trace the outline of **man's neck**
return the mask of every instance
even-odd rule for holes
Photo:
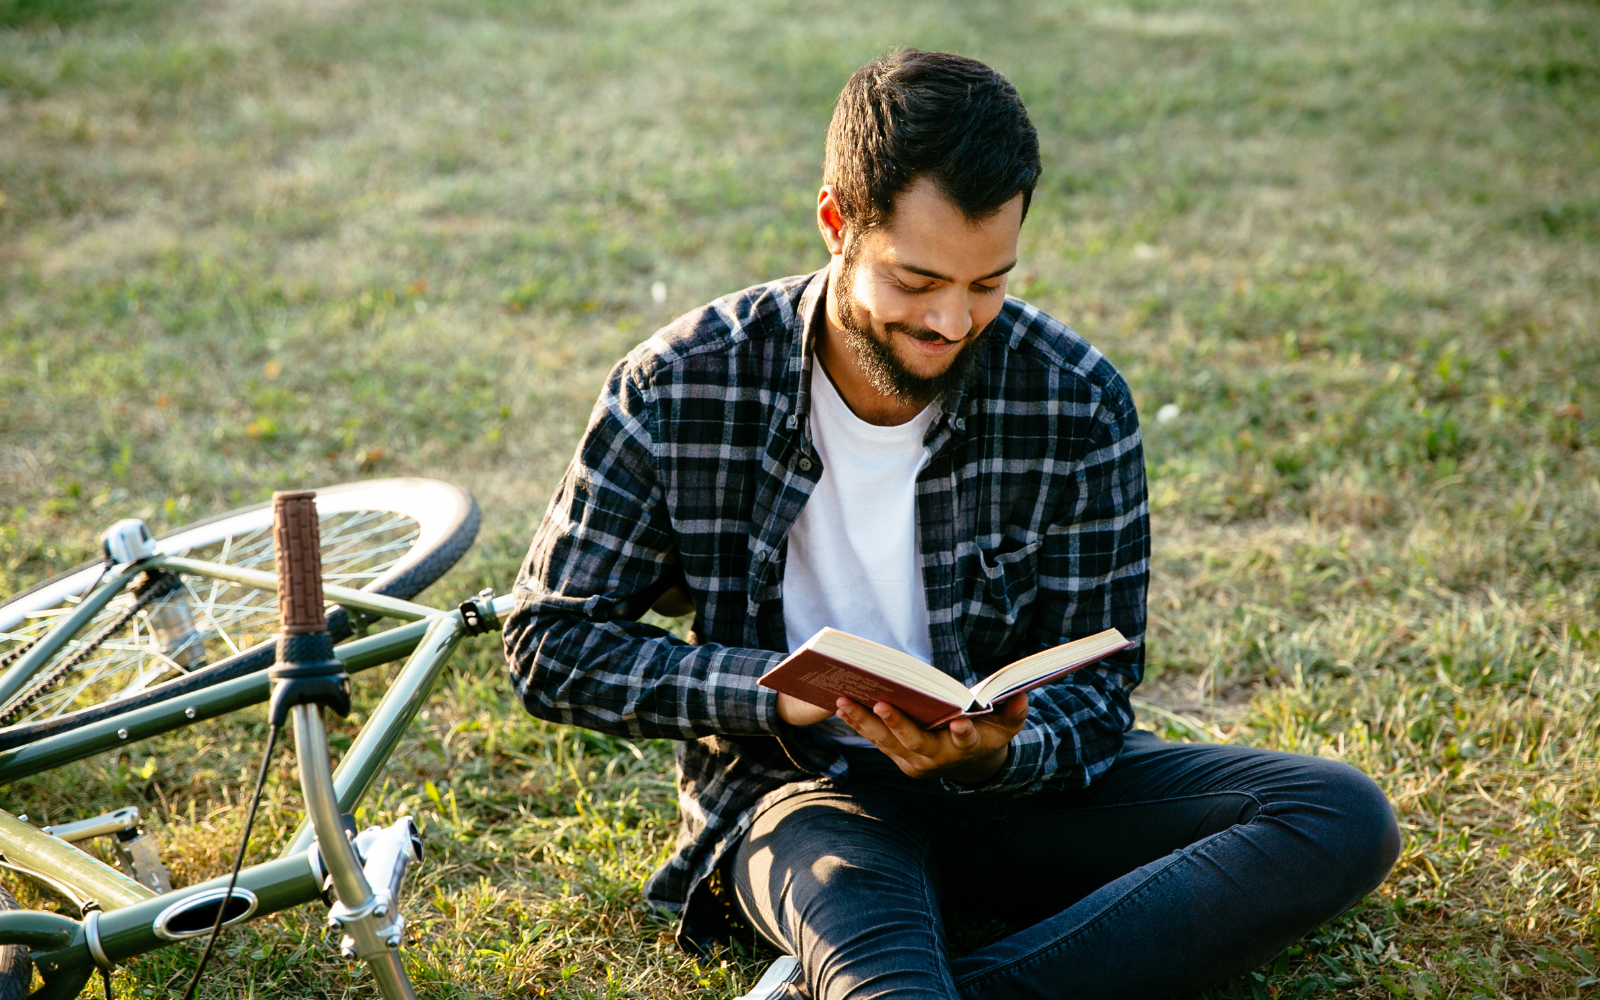
[[[911,401],[879,391],[869,380],[861,368],[855,352],[845,341],[845,332],[839,320],[838,277],[839,266],[836,258],[829,270],[824,306],[824,321],[816,346],[816,361],[820,363],[850,410],[863,421],[880,426],[895,426],[912,420],[927,407],[927,403]]]

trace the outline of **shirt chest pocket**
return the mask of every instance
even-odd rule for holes
[[[1037,593],[1038,581],[1038,561],[1042,538],[1026,542],[1007,538],[995,549],[979,549],[969,574],[969,592],[979,607],[968,609],[1005,622],[1008,627],[1017,624],[1020,616],[1032,605]]]

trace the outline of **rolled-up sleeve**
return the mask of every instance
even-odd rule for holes
[[[653,391],[632,356],[612,370],[575,455],[537,531],[516,583],[516,604],[504,627],[505,650],[515,688],[528,711],[537,717],[631,737],[688,740],[706,736],[770,734],[777,730],[776,693],[757,684],[758,677],[782,658],[782,653],[710,644],[691,645],[656,627],[612,616],[617,603],[652,586],[678,557],[655,465],[656,424]]]

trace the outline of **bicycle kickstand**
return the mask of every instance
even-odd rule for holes
[[[274,494],[274,529],[282,627],[276,662],[269,674],[273,686],[270,714],[274,729],[292,718],[302,791],[316,839],[315,852],[337,899],[328,922],[343,930],[342,950],[346,958],[360,958],[369,966],[386,1000],[415,1000],[400,954],[405,922],[399,910],[399,888],[407,867],[421,857],[421,838],[408,816],[389,827],[369,829],[356,838],[345,826],[335,790],[322,708],[327,707],[344,717],[350,711],[349,679],[341,662],[332,656],[332,642],[324,623],[318,524],[313,492]]]

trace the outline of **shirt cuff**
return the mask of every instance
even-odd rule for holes
[[[756,703],[755,708],[757,720],[763,731],[771,735],[780,736],[790,727],[782,721],[778,711],[778,691],[762,686],[758,682],[756,689]]]
[[[1031,720],[1012,740],[1008,746],[1007,760],[991,778],[978,785],[960,785],[946,778],[940,778],[942,788],[955,795],[985,794],[1027,791],[1038,783],[1039,760],[1042,743]]]
[[[782,654],[761,650],[724,647],[713,654],[711,668],[706,677],[700,708],[708,712],[716,731],[724,735],[776,735],[782,725],[777,709],[777,692],[759,684],[759,678],[783,658]],[[696,712],[691,704],[686,710],[693,716]]]

